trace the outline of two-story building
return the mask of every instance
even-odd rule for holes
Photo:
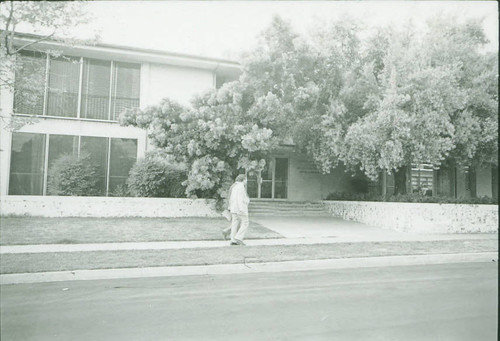
[[[219,88],[223,83],[237,79],[241,72],[240,65],[234,61],[161,51],[104,44],[86,45],[68,45],[55,41],[42,41],[21,52],[17,57],[22,59],[23,67],[12,74],[15,89],[2,87],[0,95],[1,116],[34,117],[32,122],[14,131],[8,129],[3,121],[0,139],[0,195],[48,195],[48,174],[55,159],[66,153],[80,154],[84,152],[89,154],[93,163],[100,167],[100,191],[102,196],[112,196],[120,185],[124,184],[132,165],[150,149],[146,132],[142,129],[120,126],[117,121],[119,114],[126,108],[140,108],[159,103],[165,96],[186,106],[194,95],[211,88]],[[263,172],[249,178],[248,191],[252,198],[299,200],[322,200],[333,192],[347,192],[356,190],[356,183],[340,166],[328,174],[320,174],[310,159],[295,152],[293,146],[284,146],[269,159]],[[487,170],[474,173],[440,171],[415,166],[409,178],[409,187],[454,196],[497,196],[496,187],[498,182],[495,171]],[[35,35],[19,34],[16,39],[17,46],[23,46],[39,38]],[[377,186],[390,194],[392,177],[384,176]],[[49,49],[58,53],[46,53]]]

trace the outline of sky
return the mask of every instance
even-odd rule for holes
[[[369,27],[392,24],[401,26],[411,20],[416,27],[421,27],[429,17],[436,15],[443,16],[452,15],[461,20],[468,18],[484,18],[483,26],[490,41],[488,49],[498,50],[498,5],[496,1],[411,1],[404,1],[89,1],[87,5],[94,18],[92,27],[100,31],[101,42],[122,45],[149,48],[204,56],[235,59],[242,51],[247,50],[256,44],[258,34],[269,25],[272,17],[277,14],[290,22],[298,34],[306,34],[314,24],[350,17],[358,19]]]

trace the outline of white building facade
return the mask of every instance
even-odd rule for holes
[[[142,108],[159,103],[165,96],[187,106],[194,95],[238,78],[240,71],[239,64],[232,61],[109,45],[81,46],[69,46],[55,42],[43,41],[16,56],[22,59],[23,67],[12,74],[15,91],[11,88],[1,88],[0,107],[3,116],[29,117],[29,123],[13,131],[6,124],[8,120],[3,120],[0,141],[0,195],[47,195],[48,176],[52,163],[61,155],[87,153],[100,170],[100,195],[111,196],[120,185],[124,185],[130,169],[137,159],[143,157],[148,149],[147,135],[144,130],[131,127],[123,127],[118,124],[118,116],[125,108]],[[18,35],[15,45],[22,46],[40,37],[30,35]],[[54,53],[46,53],[49,49],[63,54],[56,57]]]

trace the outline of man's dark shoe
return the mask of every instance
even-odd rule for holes
[[[230,245],[240,245],[236,242],[231,242]]]

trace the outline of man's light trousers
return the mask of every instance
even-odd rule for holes
[[[248,215],[244,215],[236,214],[232,213],[231,228],[231,241],[235,243],[236,240],[243,241],[249,225],[249,222]]]

